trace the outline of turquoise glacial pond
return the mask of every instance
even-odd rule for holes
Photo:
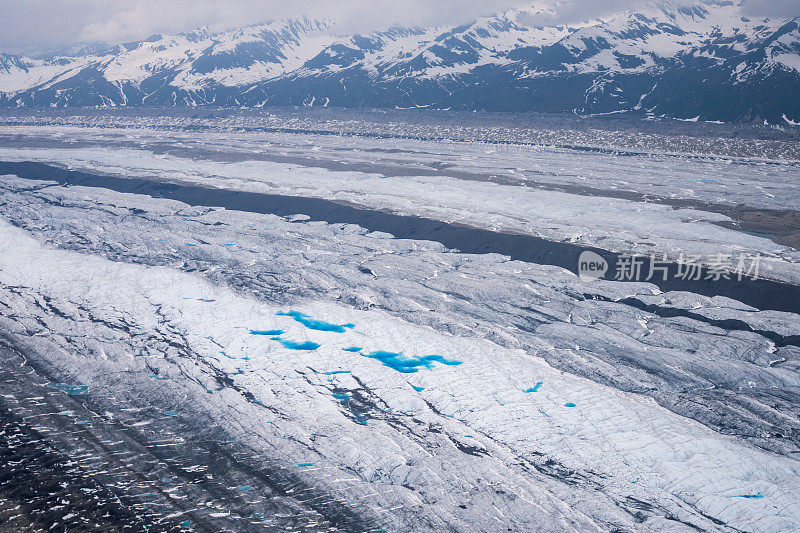
[[[275,314],[278,316],[284,316],[292,318],[306,327],[310,329],[321,331],[343,333],[349,328],[354,328],[355,324],[347,324],[339,325],[315,319],[301,312],[292,310],[287,312],[279,312]]]
[[[541,386],[542,386],[543,382],[539,381],[541,382],[538,382],[532,387],[524,391],[526,393],[533,393],[538,391]]]
[[[250,334],[252,335],[275,336],[281,335],[285,332],[283,330],[279,330],[275,329],[277,330],[249,330]]]
[[[309,341],[299,342],[277,338],[272,340],[275,340],[281,343],[285,348],[293,350],[303,350],[312,351],[318,349],[320,346],[320,344]]]
[[[410,357],[403,354],[385,351],[378,351],[367,354],[363,356],[378,360],[386,366],[402,373],[416,373],[419,368],[433,369],[433,363],[440,363],[446,365],[453,366],[463,364],[459,361],[449,360],[439,355],[429,355],[417,357]]]

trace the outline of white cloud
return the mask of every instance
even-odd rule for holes
[[[325,18],[337,21],[336,29],[343,33],[380,29],[395,24],[413,25],[458,24],[511,7],[519,7],[533,3],[554,2],[559,3],[557,15],[530,21],[536,23],[562,23],[609,15],[617,11],[639,8],[654,0],[340,0],[175,0],[2,0],[2,15],[0,19],[0,50],[23,51],[27,49],[73,44],[79,41],[121,42],[142,39],[154,33],[187,31],[201,26],[222,29],[293,16],[306,15],[313,18]],[[800,16],[799,0],[745,0],[744,11],[753,16]],[[692,0],[672,0],[684,3]]]
[[[114,43],[142,39],[155,33],[187,31],[202,26],[222,29],[289,17],[306,15],[312,18],[326,18],[338,22],[337,29],[343,32],[368,31],[396,24],[414,25],[457,24],[525,2],[521,0],[299,0],[292,1],[280,0],[2,0],[0,23],[0,50],[20,50],[95,41]]]
[[[335,2],[328,0],[303,0],[292,2],[276,0],[113,0],[120,7],[110,17],[87,25],[80,35],[81,39],[110,41],[139,38],[156,32],[183,31],[206,25],[221,29],[288,17],[305,15],[314,18],[324,18],[339,22],[338,26],[342,32],[373,30],[394,24],[423,25],[465,22],[478,16],[486,15],[520,2],[512,0],[487,0],[475,1],[453,0],[355,0]]]
[[[796,18],[800,17],[800,2],[797,0],[747,0],[744,6],[744,13],[751,16],[760,17],[777,17]]]

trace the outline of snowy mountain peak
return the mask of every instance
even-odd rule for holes
[[[455,27],[397,27],[362,34],[336,35],[332,21],[300,17],[216,32],[206,28],[175,35],[156,35],[144,40],[104,49],[92,47],[82,54],[38,59],[0,55],[0,106],[218,105],[239,106],[322,104],[345,106],[431,107],[595,113],[633,111],[680,116],[686,113],[714,120],[763,120],[800,119],[800,36],[797,19],[752,19],[742,15],[741,2],[715,1],[690,6],[658,1],[638,11],[624,11],[601,19],[572,24],[557,23],[558,3],[538,3],[523,9],[511,9]],[[764,101],[764,90],[774,94],[776,100]]]

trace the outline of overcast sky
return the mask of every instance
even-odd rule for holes
[[[311,17],[337,20],[337,30],[342,32],[365,31],[383,28],[393,24],[429,25],[434,24],[458,24],[511,7],[530,5],[534,1],[496,0],[204,0],[0,0],[0,51],[19,53],[85,42],[101,41],[114,43],[142,39],[154,33],[186,31],[204,25],[219,29],[255,23],[278,18],[305,14]],[[607,15],[616,11],[641,7],[649,0],[558,0],[564,4],[559,9],[558,22],[565,22]],[[800,0],[745,0],[744,12],[751,16],[800,17]],[[685,3],[693,0],[676,0]]]

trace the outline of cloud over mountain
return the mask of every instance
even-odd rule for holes
[[[521,8],[533,5],[548,7],[549,15],[529,21],[536,24],[568,23],[595,17],[604,17],[623,10],[635,10],[659,3],[655,0],[442,0],[435,2],[424,0],[353,0],[338,2],[323,0],[299,0],[292,2],[276,0],[110,0],[5,0],[0,20],[0,51],[16,53],[94,41],[114,43],[142,39],[155,33],[175,33],[205,26],[220,30],[289,17],[305,16],[336,21],[336,30],[343,33],[361,32],[384,29],[393,25],[424,26],[460,24],[510,8]],[[796,0],[744,0],[742,11],[752,16],[794,17],[800,14]],[[688,0],[670,0],[672,5],[686,4]]]

